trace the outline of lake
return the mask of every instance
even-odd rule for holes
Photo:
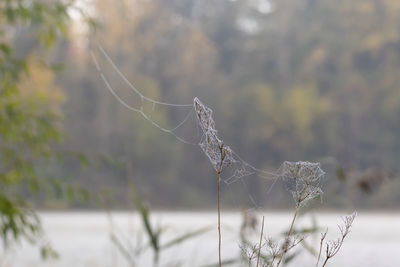
[[[74,267],[100,267],[131,266],[126,258],[111,240],[110,235],[111,231],[115,234],[136,263],[136,266],[152,266],[152,255],[149,251],[142,253],[140,257],[134,255],[135,248],[147,242],[140,219],[136,213],[115,212],[110,215],[102,212],[42,212],[40,215],[46,232],[47,238],[60,256],[59,260],[42,261],[37,248],[31,246],[25,243],[13,246],[7,251],[2,250],[0,266],[15,267],[35,266]],[[394,213],[368,213],[360,212],[354,222],[352,230],[339,253],[331,260],[327,266],[370,267],[393,267],[400,266],[400,259],[397,254],[400,253],[400,214]],[[211,226],[211,230],[202,235],[163,251],[161,255],[160,266],[175,266],[180,262],[184,266],[200,266],[206,264],[216,263],[218,258],[217,252],[218,244],[216,224],[217,218],[216,213],[210,212],[157,212],[152,215],[152,223],[163,228],[161,243],[165,244],[175,237],[202,227]],[[228,212],[222,214],[222,254],[225,259],[240,256],[239,231],[242,217],[240,212]],[[292,214],[288,212],[266,212],[264,233],[270,236],[276,236],[289,226]],[[328,238],[338,237],[338,224],[342,213],[326,213],[315,216],[319,227],[324,228],[329,227]],[[315,266],[315,257],[305,251],[298,256],[296,263],[289,266]],[[299,227],[311,225],[313,220],[311,216],[299,217]],[[313,246],[318,250],[319,234],[307,238]]]

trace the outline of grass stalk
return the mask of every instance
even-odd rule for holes
[[[262,241],[264,226],[264,217],[263,215],[262,222],[261,230],[260,239],[258,251],[257,263],[256,267],[260,266],[259,265],[261,251]]]
[[[221,252],[221,235],[220,210],[220,174],[222,173],[218,172],[217,171],[218,179],[218,186],[217,191],[218,191],[217,195],[218,201],[217,199],[218,211],[218,239],[219,243],[218,250],[219,263],[219,267],[222,267]]]

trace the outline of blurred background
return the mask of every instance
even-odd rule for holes
[[[400,2],[393,0],[297,0],[202,0],[95,0],[51,1],[5,0],[0,3],[0,179],[1,183],[0,204],[2,239],[6,243],[43,232],[34,210],[70,211],[83,210],[132,210],[138,207],[137,197],[155,211],[207,211],[215,209],[217,192],[215,171],[199,147],[186,144],[155,127],[138,113],[125,108],[110,92],[96,69],[92,54],[120,98],[133,107],[146,108],[154,121],[163,127],[172,129],[186,118],[190,108],[173,106],[142,106],[139,95],[134,93],[101,51],[99,44],[118,67],[144,96],[167,103],[191,104],[195,96],[212,109],[220,137],[247,162],[257,168],[274,172],[284,160],[320,162],[326,174],[322,186],[324,193],[323,201],[310,205],[321,210],[357,210],[379,213],[398,209],[400,202]],[[294,206],[283,181],[252,175],[230,185],[222,184],[222,206],[227,211],[255,209],[268,210],[289,210]],[[190,116],[176,134],[182,139],[197,143],[199,138],[195,117]],[[42,251],[45,255],[53,253],[45,241]]]
[[[106,155],[113,160],[125,162],[132,170],[132,177],[145,198],[156,208],[213,208],[215,192],[214,173],[207,159],[200,150],[183,144],[154,127],[139,115],[124,108],[107,90],[94,65],[88,47],[99,42],[119,67],[142,93],[155,99],[173,103],[190,104],[196,96],[213,110],[217,128],[222,139],[248,162],[261,169],[276,170],[284,160],[295,161],[304,160],[321,162],[324,170],[332,177],[325,181],[327,207],[395,208],[400,200],[400,189],[398,155],[400,151],[400,93],[397,64],[400,64],[399,5],[394,1],[295,1],[207,1],[93,1],[87,7],[99,23],[96,41],[75,37],[86,30],[77,20],[71,30],[70,38],[59,44],[53,56],[67,68],[53,81],[66,98],[61,106],[64,117],[64,149],[85,153]],[[117,193],[113,199],[122,208],[129,202],[124,193],[126,182],[126,170],[103,164],[83,170],[71,162],[63,169],[52,170],[54,174],[63,174],[92,189],[107,188]],[[137,98],[105,62],[104,72],[112,77],[113,85],[127,103],[133,103]],[[170,108],[159,111],[158,122],[172,129],[187,111]],[[254,194],[264,194],[264,188],[258,186],[259,179],[252,179],[249,190]],[[282,198],[270,196],[271,207],[286,207]],[[29,40],[24,40],[24,49],[29,49]],[[277,186],[276,196],[284,195]],[[181,137],[191,140],[186,132]]]

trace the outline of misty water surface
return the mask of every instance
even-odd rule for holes
[[[110,231],[114,231],[123,240],[130,240],[133,246],[140,236],[141,224],[137,215],[132,213],[113,213],[111,217],[104,213],[96,212],[67,212],[63,213],[40,213],[48,236],[53,246],[60,253],[60,259],[53,261],[42,262],[37,249],[25,244],[21,247],[15,247],[7,252],[3,252],[3,266],[24,266],[87,267],[130,266],[110,240]],[[400,215],[385,213],[366,213],[360,212],[354,223],[352,231],[338,255],[334,257],[328,266],[387,267],[398,266],[398,260],[397,255],[400,251]],[[215,226],[215,230],[163,252],[160,261],[160,266],[171,266],[177,262],[184,262],[184,266],[197,266],[217,262],[217,242],[216,213],[208,212],[159,212],[152,215],[153,222],[157,225],[162,225],[165,230],[162,241],[167,241],[180,234],[208,225]],[[232,212],[222,214],[223,232],[223,258],[229,258],[239,255],[240,251],[238,234],[241,222],[241,214]],[[291,214],[284,212],[265,213],[265,234],[275,236],[285,229],[290,221]],[[336,224],[340,222],[341,213],[317,215],[318,225],[323,228],[329,227],[328,238],[335,238],[338,233]],[[294,266],[315,266],[315,258],[306,252],[302,252]],[[152,255],[145,253],[137,262],[137,266],[151,266]],[[311,225],[312,217],[308,217],[300,218],[299,225]],[[317,249],[319,234],[309,239]]]

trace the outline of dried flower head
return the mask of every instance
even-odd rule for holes
[[[324,267],[330,258],[334,257],[339,251],[343,244],[346,237],[350,232],[352,225],[357,214],[358,213],[354,212],[352,214],[342,217],[343,224],[339,225],[338,225],[341,235],[340,237],[334,240],[330,240],[326,242],[326,251],[325,249],[326,256],[325,260],[322,265],[322,267]],[[321,243],[321,245],[323,241],[322,239]]]
[[[213,113],[211,109],[203,104],[198,98],[194,98],[194,108],[200,127],[203,131],[203,135],[199,144],[199,145],[203,151],[207,156],[212,164],[214,168],[217,172],[222,172],[225,167],[235,162],[233,151],[231,150],[229,146],[225,145],[222,140],[218,137],[218,133],[215,127],[215,123],[212,116]]]
[[[357,213],[355,210],[352,214],[342,217],[343,224],[342,225],[338,225],[338,227],[340,231],[342,236],[345,237],[349,234],[353,223],[355,218],[356,218],[357,214]]]
[[[289,189],[291,192],[295,201],[297,207],[303,206],[307,201],[312,199],[322,194],[323,193],[319,185],[322,177],[325,173],[320,167],[320,163],[302,162],[304,161],[295,162],[291,162],[285,161],[282,165],[280,169],[281,175],[289,184]]]

